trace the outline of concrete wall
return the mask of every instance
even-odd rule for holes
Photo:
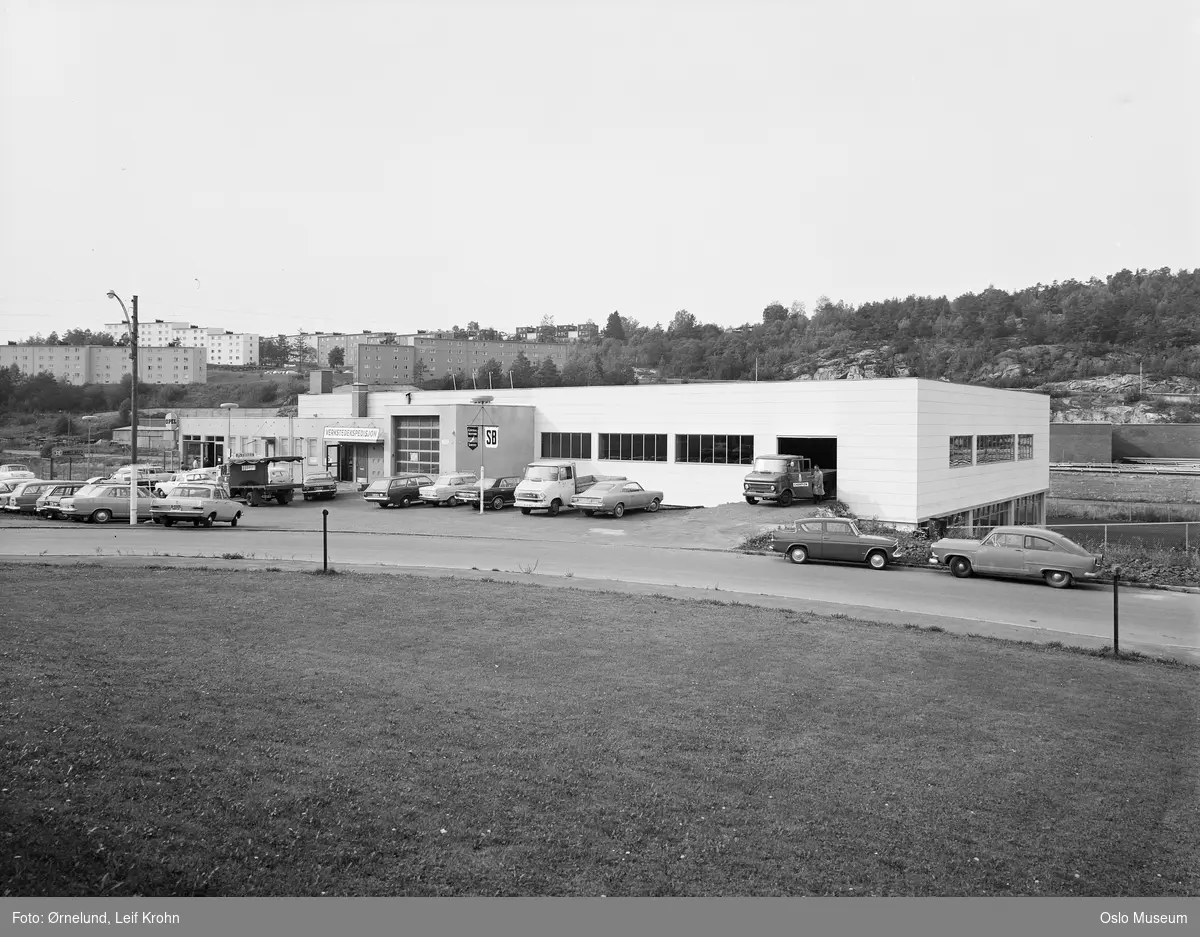
[[[1113,423],[1051,423],[1049,429],[1051,462],[1085,463],[1110,463],[1113,459]]]
[[[1044,491],[1049,488],[1049,397],[1042,395],[921,380],[917,384],[919,435],[917,501],[914,513],[917,521]],[[1033,459],[950,467],[949,439],[954,435],[993,435],[1033,435]]]
[[[1200,424],[1118,424],[1113,427],[1112,444],[1112,460],[1117,461],[1130,457],[1193,459],[1200,459]]]
[[[1200,504],[1200,475],[1174,475],[1147,473],[1061,472],[1051,471],[1050,494],[1051,498],[1077,500],[1193,503]]]

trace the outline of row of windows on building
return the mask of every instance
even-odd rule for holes
[[[748,465],[752,463],[754,454],[754,439],[753,435],[730,434],[674,434],[674,462],[681,463]],[[597,433],[597,460],[657,462],[669,462],[668,434],[624,433]],[[541,458],[566,458],[588,460],[592,458],[592,433],[541,433]]]
[[[963,435],[949,437],[949,466],[955,467],[1033,459],[1033,434],[992,434],[975,436]]]

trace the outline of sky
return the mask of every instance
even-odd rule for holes
[[[854,304],[916,294],[937,296],[1104,276],[1126,268],[1200,268],[1200,2],[769,2],[762,0],[471,2],[464,0],[0,0],[0,341],[120,321],[121,308],[105,294],[138,295],[140,317],[263,334],[447,328],[472,322],[505,331],[543,321],[603,323],[613,310],[644,324],[669,323],[677,309],[725,327],[754,321],[771,302],[815,304],[821,295]]]

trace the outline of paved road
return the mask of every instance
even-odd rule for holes
[[[418,509],[377,513],[377,522],[392,528],[366,532],[353,529],[354,523],[332,525],[328,537],[330,563],[338,567],[383,570],[458,570],[467,575],[552,581],[564,584],[649,591],[776,604],[823,613],[837,611],[873,620],[941,626],[948,630],[1095,647],[1112,645],[1112,589],[1094,585],[1053,591],[1042,584],[981,579],[958,580],[943,572],[898,568],[877,572],[860,567],[823,564],[796,566],[781,558],[654,544],[669,525],[600,522],[576,516],[551,519],[525,518],[514,512],[478,517],[459,509]],[[252,563],[313,566],[322,563],[320,509],[308,504],[302,510],[262,508],[236,529],[43,523],[0,529],[0,554],[33,557],[215,557],[236,552]],[[1121,591],[1121,648],[1200,662],[1200,595],[1126,588]],[[300,529],[264,529],[267,521],[286,519]]]

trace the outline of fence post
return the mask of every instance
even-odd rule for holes
[[[1114,657],[1119,657],[1119,586],[1120,566],[1115,566],[1113,572],[1113,621]]]
[[[327,518],[329,513],[328,509],[323,509],[322,513],[323,515],[323,571],[327,572],[328,568],[327,531]]]

